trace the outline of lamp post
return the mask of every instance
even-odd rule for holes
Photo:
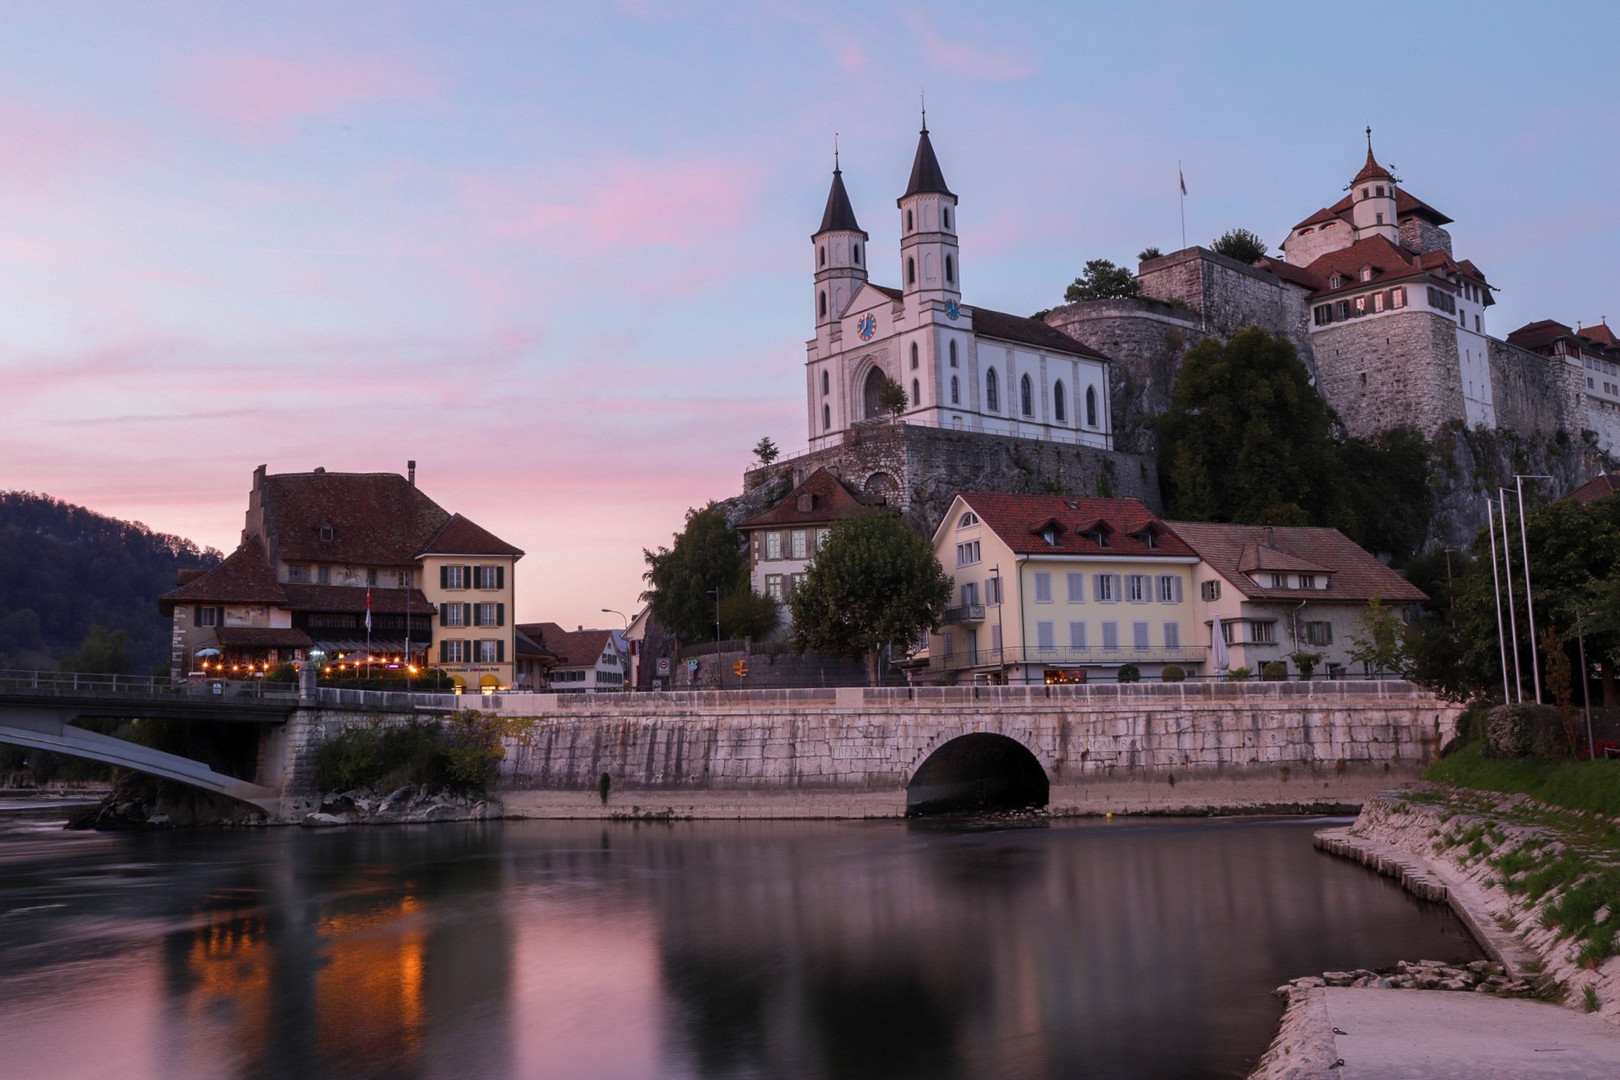
[[[614,638],[615,652],[619,658],[621,666],[621,677],[626,678],[626,683],[620,685],[622,693],[624,688],[628,684],[633,690],[633,685],[628,682],[628,665],[624,654],[618,647],[617,638]],[[606,613],[619,615],[624,624],[624,630],[628,632],[629,618],[623,613],[614,609],[605,609],[600,609],[602,613]]]
[[[1501,658],[1504,693],[1504,706],[1511,701],[1507,677],[1508,665],[1501,604],[1499,566],[1496,555],[1494,505],[1487,497],[1488,534],[1489,538],[1493,570],[1493,596],[1495,603]]]
[[[720,656],[721,627],[720,616],[720,604],[721,594],[719,588],[714,588],[706,591],[715,598],[715,642],[716,648],[714,654],[715,658],[717,682],[720,688],[724,689],[723,667]]]
[[[1589,746],[1589,759],[1595,759],[1595,740],[1593,732],[1590,704],[1590,680],[1584,650],[1584,639],[1581,620],[1584,614],[1577,609],[1575,616],[1578,641],[1578,654],[1581,672],[1581,683],[1585,721],[1587,729]],[[1583,613],[1589,615],[1596,613]]]
[[[1523,498],[1523,479],[1551,480],[1552,476],[1527,474],[1515,474],[1521,542],[1521,548],[1524,565],[1528,620],[1532,658],[1533,683],[1536,703],[1541,702],[1541,685],[1539,679],[1539,666],[1538,647],[1536,636]]]
[[[1515,606],[1505,500],[1505,488],[1499,488],[1499,501],[1500,521],[1502,532],[1503,556],[1507,594],[1509,636],[1513,646],[1513,661],[1517,701],[1522,704],[1522,677],[1520,669],[1520,658],[1516,626],[1516,610]]]

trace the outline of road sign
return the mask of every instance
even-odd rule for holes
[[[734,673],[739,677],[746,677],[748,673],[746,661],[739,659],[734,664]]]
[[[658,657],[656,660],[656,674],[660,676],[668,676],[671,672],[671,661],[669,657]]]

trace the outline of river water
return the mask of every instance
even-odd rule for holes
[[[1446,909],[1416,901],[1391,882],[1310,847],[1316,820],[1082,821],[1012,828],[971,822],[797,822],[620,824],[519,821],[331,830],[274,829],[98,835],[70,834],[39,812],[0,816],[0,1076],[62,1080],[465,1078],[672,1080],[676,1078],[1178,1078],[1241,1076],[1270,1041],[1282,1004],[1267,992],[1292,976],[1420,958],[1465,961],[1481,955]]]

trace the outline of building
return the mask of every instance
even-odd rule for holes
[[[929,676],[948,680],[1041,684],[1116,679],[1122,667],[1133,664],[1144,678],[1157,678],[1169,663],[1197,675],[1209,649],[1197,625],[1191,587],[1200,560],[1190,547],[1138,500],[960,492],[934,535],[935,554],[953,579],[954,596],[942,629],[928,640]]]
[[[517,629],[534,643],[558,658],[556,664],[549,669],[546,690],[559,693],[622,692],[628,682],[628,658],[624,647],[611,630],[587,630],[582,627],[571,633],[553,622],[521,624]]]
[[[1604,321],[1593,327],[1573,328],[1553,320],[1541,320],[1524,325],[1507,335],[1506,344],[1540,357],[1551,367],[1562,371],[1562,384],[1569,399],[1569,412],[1586,417],[1585,428],[1594,432],[1601,449],[1610,454],[1620,452],[1620,343]]]
[[[265,465],[255,470],[240,547],[218,567],[187,579],[160,599],[160,610],[173,618],[174,631],[171,669],[176,679],[199,669],[200,657],[244,673],[251,667],[311,658],[331,663],[366,651],[383,665],[441,668],[463,687],[510,686],[515,652],[512,625],[515,563],[524,554],[464,517],[444,510],[416,487],[414,461],[405,476],[389,473],[327,473],[268,474]]]
[[[515,668],[513,688],[522,691],[541,691],[547,689],[550,683],[550,672],[564,660],[518,627],[514,627],[514,644]]]
[[[1425,594],[1336,529],[1316,527],[1279,527],[1197,522],[1171,521],[1163,523],[1197,556],[1191,618],[1209,644],[1214,620],[1219,618],[1231,668],[1248,668],[1258,676],[1267,662],[1282,662],[1297,675],[1296,653],[1320,654],[1316,673],[1332,676],[1366,674],[1353,668],[1348,654],[1368,604],[1374,597],[1394,609],[1427,601]],[[1212,664],[1206,664],[1201,673],[1214,674]]]
[[[790,594],[803,579],[814,556],[824,542],[833,523],[861,511],[866,505],[825,468],[818,469],[769,509],[735,526],[746,542],[751,588],[758,595],[768,596],[785,605]],[[784,626],[790,621],[784,611]]]

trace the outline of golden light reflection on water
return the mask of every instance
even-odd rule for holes
[[[249,1060],[262,1060],[273,1025],[271,986],[272,949],[263,919],[230,911],[213,910],[196,913],[205,924],[194,930],[184,960],[186,984],[190,989],[184,1000],[185,1024],[190,1035],[217,1046],[229,1046],[232,1052]]]
[[[367,901],[364,910],[327,910],[318,920],[316,929],[324,964],[315,979],[316,1048],[327,1060],[391,1060],[414,1072],[421,1051],[423,1019],[423,985],[425,933],[418,920],[421,905],[408,893],[394,902]]]

